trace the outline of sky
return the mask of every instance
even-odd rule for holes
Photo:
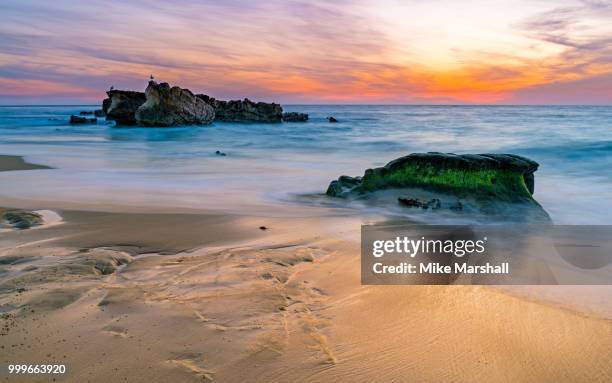
[[[88,1],[64,0],[1,0],[0,5],[0,104],[34,104],[99,103],[108,88],[143,90],[151,73],[158,80],[223,99],[245,98],[286,103],[443,104],[612,104],[612,0],[555,1],[551,0],[453,0],[338,0],[334,1],[274,0],[269,1],[123,0]]]

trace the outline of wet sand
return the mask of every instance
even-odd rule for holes
[[[205,213],[116,213],[68,210],[59,212],[64,222],[49,227],[0,233],[1,362],[67,363],[69,373],[56,379],[67,382],[152,381],[193,382],[275,382],[438,381],[553,382],[607,382],[612,380],[612,320],[522,298],[492,288],[465,286],[361,286],[359,279],[359,221],[352,217],[278,218]]]
[[[5,155],[0,155],[0,171],[30,170],[41,169],[51,169],[50,167],[43,165],[36,164],[30,163],[25,161],[23,157],[19,156]]]

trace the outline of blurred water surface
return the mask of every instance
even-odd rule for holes
[[[329,182],[342,174],[362,175],[365,168],[383,165],[393,159],[412,152],[438,151],[460,153],[504,152],[524,155],[542,164],[536,175],[536,198],[546,209],[557,224],[612,224],[612,106],[433,106],[287,105],[284,110],[309,113],[310,121],[306,123],[261,124],[215,123],[211,125],[170,128],[116,128],[101,119],[93,125],[68,125],[68,115],[97,108],[80,106],[45,106],[0,107],[0,154],[24,155],[29,161],[54,166],[52,170],[21,171],[0,173],[0,197],[47,201],[51,200],[90,204],[136,204],[144,206],[217,209],[236,212],[269,211],[272,206],[299,203],[298,195],[324,192]],[[332,124],[326,121],[328,116],[335,116],[341,122]],[[224,157],[214,154],[217,149],[228,154]]]

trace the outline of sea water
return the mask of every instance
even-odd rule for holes
[[[303,123],[256,124],[248,123],[214,123],[210,125],[169,128],[116,127],[102,118],[95,124],[69,125],[69,116],[85,110],[93,111],[97,106],[0,106],[0,154],[21,155],[32,162],[51,166],[55,169],[5,172],[0,173],[0,198],[23,200],[46,207],[51,203],[60,206],[139,206],[153,209],[168,208],[218,210],[239,213],[275,214],[275,207],[283,207],[284,213],[297,206],[324,205],[328,199],[322,196],[331,180],[343,174],[361,176],[366,168],[381,166],[398,157],[414,152],[493,153],[512,153],[528,157],[540,163],[536,178],[535,196],[557,224],[612,224],[612,106],[376,106],[354,105],[285,105],[283,110],[309,113],[310,121]],[[331,204],[326,209],[346,211],[347,206]],[[334,116],[340,122],[328,123],[327,116]],[[359,214],[359,207],[353,207],[353,214]],[[216,151],[224,152],[227,156],[217,156]],[[407,215],[417,213],[405,208]]]

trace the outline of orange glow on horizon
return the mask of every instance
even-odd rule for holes
[[[111,7],[101,7],[58,0],[52,3],[35,1],[31,7],[25,7],[15,0],[6,0],[15,3],[0,15],[0,103],[14,99],[67,97],[76,100],[100,100],[108,87],[142,90],[150,73],[160,80],[219,98],[244,98],[278,102],[395,103],[512,103],[535,102],[612,103],[612,57],[607,49],[612,5],[605,2],[532,2],[520,0],[510,7],[479,0],[458,6],[449,0],[399,3],[391,0],[382,0],[374,5],[353,0],[338,4],[320,1],[288,3],[283,1],[214,3],[180,0],[175,3],[147,7],[110,0]]]

